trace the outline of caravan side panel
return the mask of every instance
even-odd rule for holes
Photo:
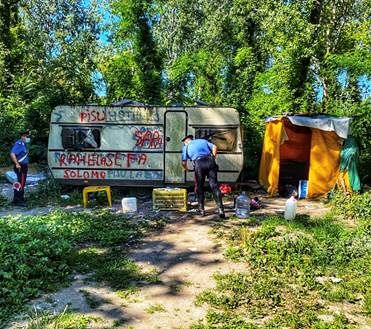
[[[193,134],[196,138],[208,138],[219,147],[217,162],[219,166],[219,182],[236,182],[243,166],[242,139],[238,112],[233,108],[179,107],[136,107],[59,106],[52,112],[48,150],[48,162],[55,178],[67,184],[86,185],[160,186],[167,184],[189,185],[194,183],[194,176],[192,172],[185,173],[181,166],[181,139],[187,133]]]
[[[164,130],[162,116],[158,109],[135,107],[131,108],[95,107],[57,107],[52,115],[49,143],[48,161],[54,177],[66,183],[75,184],[144,185],[161,185],[164,177],[163,171]]]

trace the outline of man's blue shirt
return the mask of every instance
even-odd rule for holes
[[[207,156],[211,154],[214,145],[206,140],[204,139],[193,139],[188,145],[184,145],[182,151],[182,160],[185,161],[189,159],[193,161],[200,157]]]
[[[26,154],[27,156],[23,159],[25,160],[20,161],[20,164],[28,164],[29,162],[29,158],[27,154],[28,153],[27,150],[26,143],[21,139],[17,140],[12,148],[10,152],[15,154],[18,161],[24,157]]]

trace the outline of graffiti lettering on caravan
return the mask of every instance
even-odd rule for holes
[[[140,123],[147,122],[159,122],[159,117],[157,109],[153,108],[132,108],[118,109],[85,109],[80,111],[79,118],[79,122],[84,123],[119,123],[136,122]]]
[[[76,166],[85,167],[92,167],[123,168],[129,168],[133,165],[137,164],[142,166],[146,164],[148,159],[146,154],[142,153],[141,154],[135,153],[123,153],[119,152],[102,154],[96,153],[87,153],[65,152],[55,152],[55,158],[57,162],[60,167]]]
[[[72,179],[95,180],[115,179],[138,180],[162,180],[162,172],[152,171],[141,171],[129,170],[125,171],[115,170],[103,170],[65,169],[63,175],[63,179]]]
[[[163,175],[162,171],[131,171],[109,170],[107,173],[107,179],[118,179],[139,180],[161,180],[163,179]]]
[[[157,128],[154,128],[143,127],[139,128],[135,128],[134,137],[136,141],[135,148],[136,149],[162,149],[163,143],[163,134],[161,130]]]
[[[106,171],[92,170],[84,170],[76,169],[78,170],[66,169],[64,171],[63,178],[66,179],[86,179],[84,180],[91,179],[98,179],[102,180],[106,179],[107,174]]]

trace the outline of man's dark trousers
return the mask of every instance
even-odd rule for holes
[[[197,194],[198,200],[199,209],[204,211],[204,188],[205,178],[208,177],[210,187],[212,191],[214,199],[218,206],[220,211],[224,211],[221,192],[220,193],[217,177],[218,167],[213,156],[209,155],[198,159],[194,161],[195,179],[196,184],[195,189]]]
[[[20,164],[21,167],[20,168],[16,168],[14,165],[14,172],[15,172],[17,176],[17,180],[20,184],[20,189],[19,191],[15,189],[14,190],[14,197],[13,202],[16,203],[24,202],[25,201],[24,196],[24,189],[26,181],[28,170],[28,165],[26,164]]]

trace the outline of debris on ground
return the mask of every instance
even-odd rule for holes
[[[47,175],[46,174],[41,172],[36,172],[38,173],[30,173],[27,175],[26,184],[29,185],[36,185],[41,181],[47,179]],[[4,175],[8,182],[12,184],[17,181],[17,177],[15,172],[13,171],[6,171]]]

